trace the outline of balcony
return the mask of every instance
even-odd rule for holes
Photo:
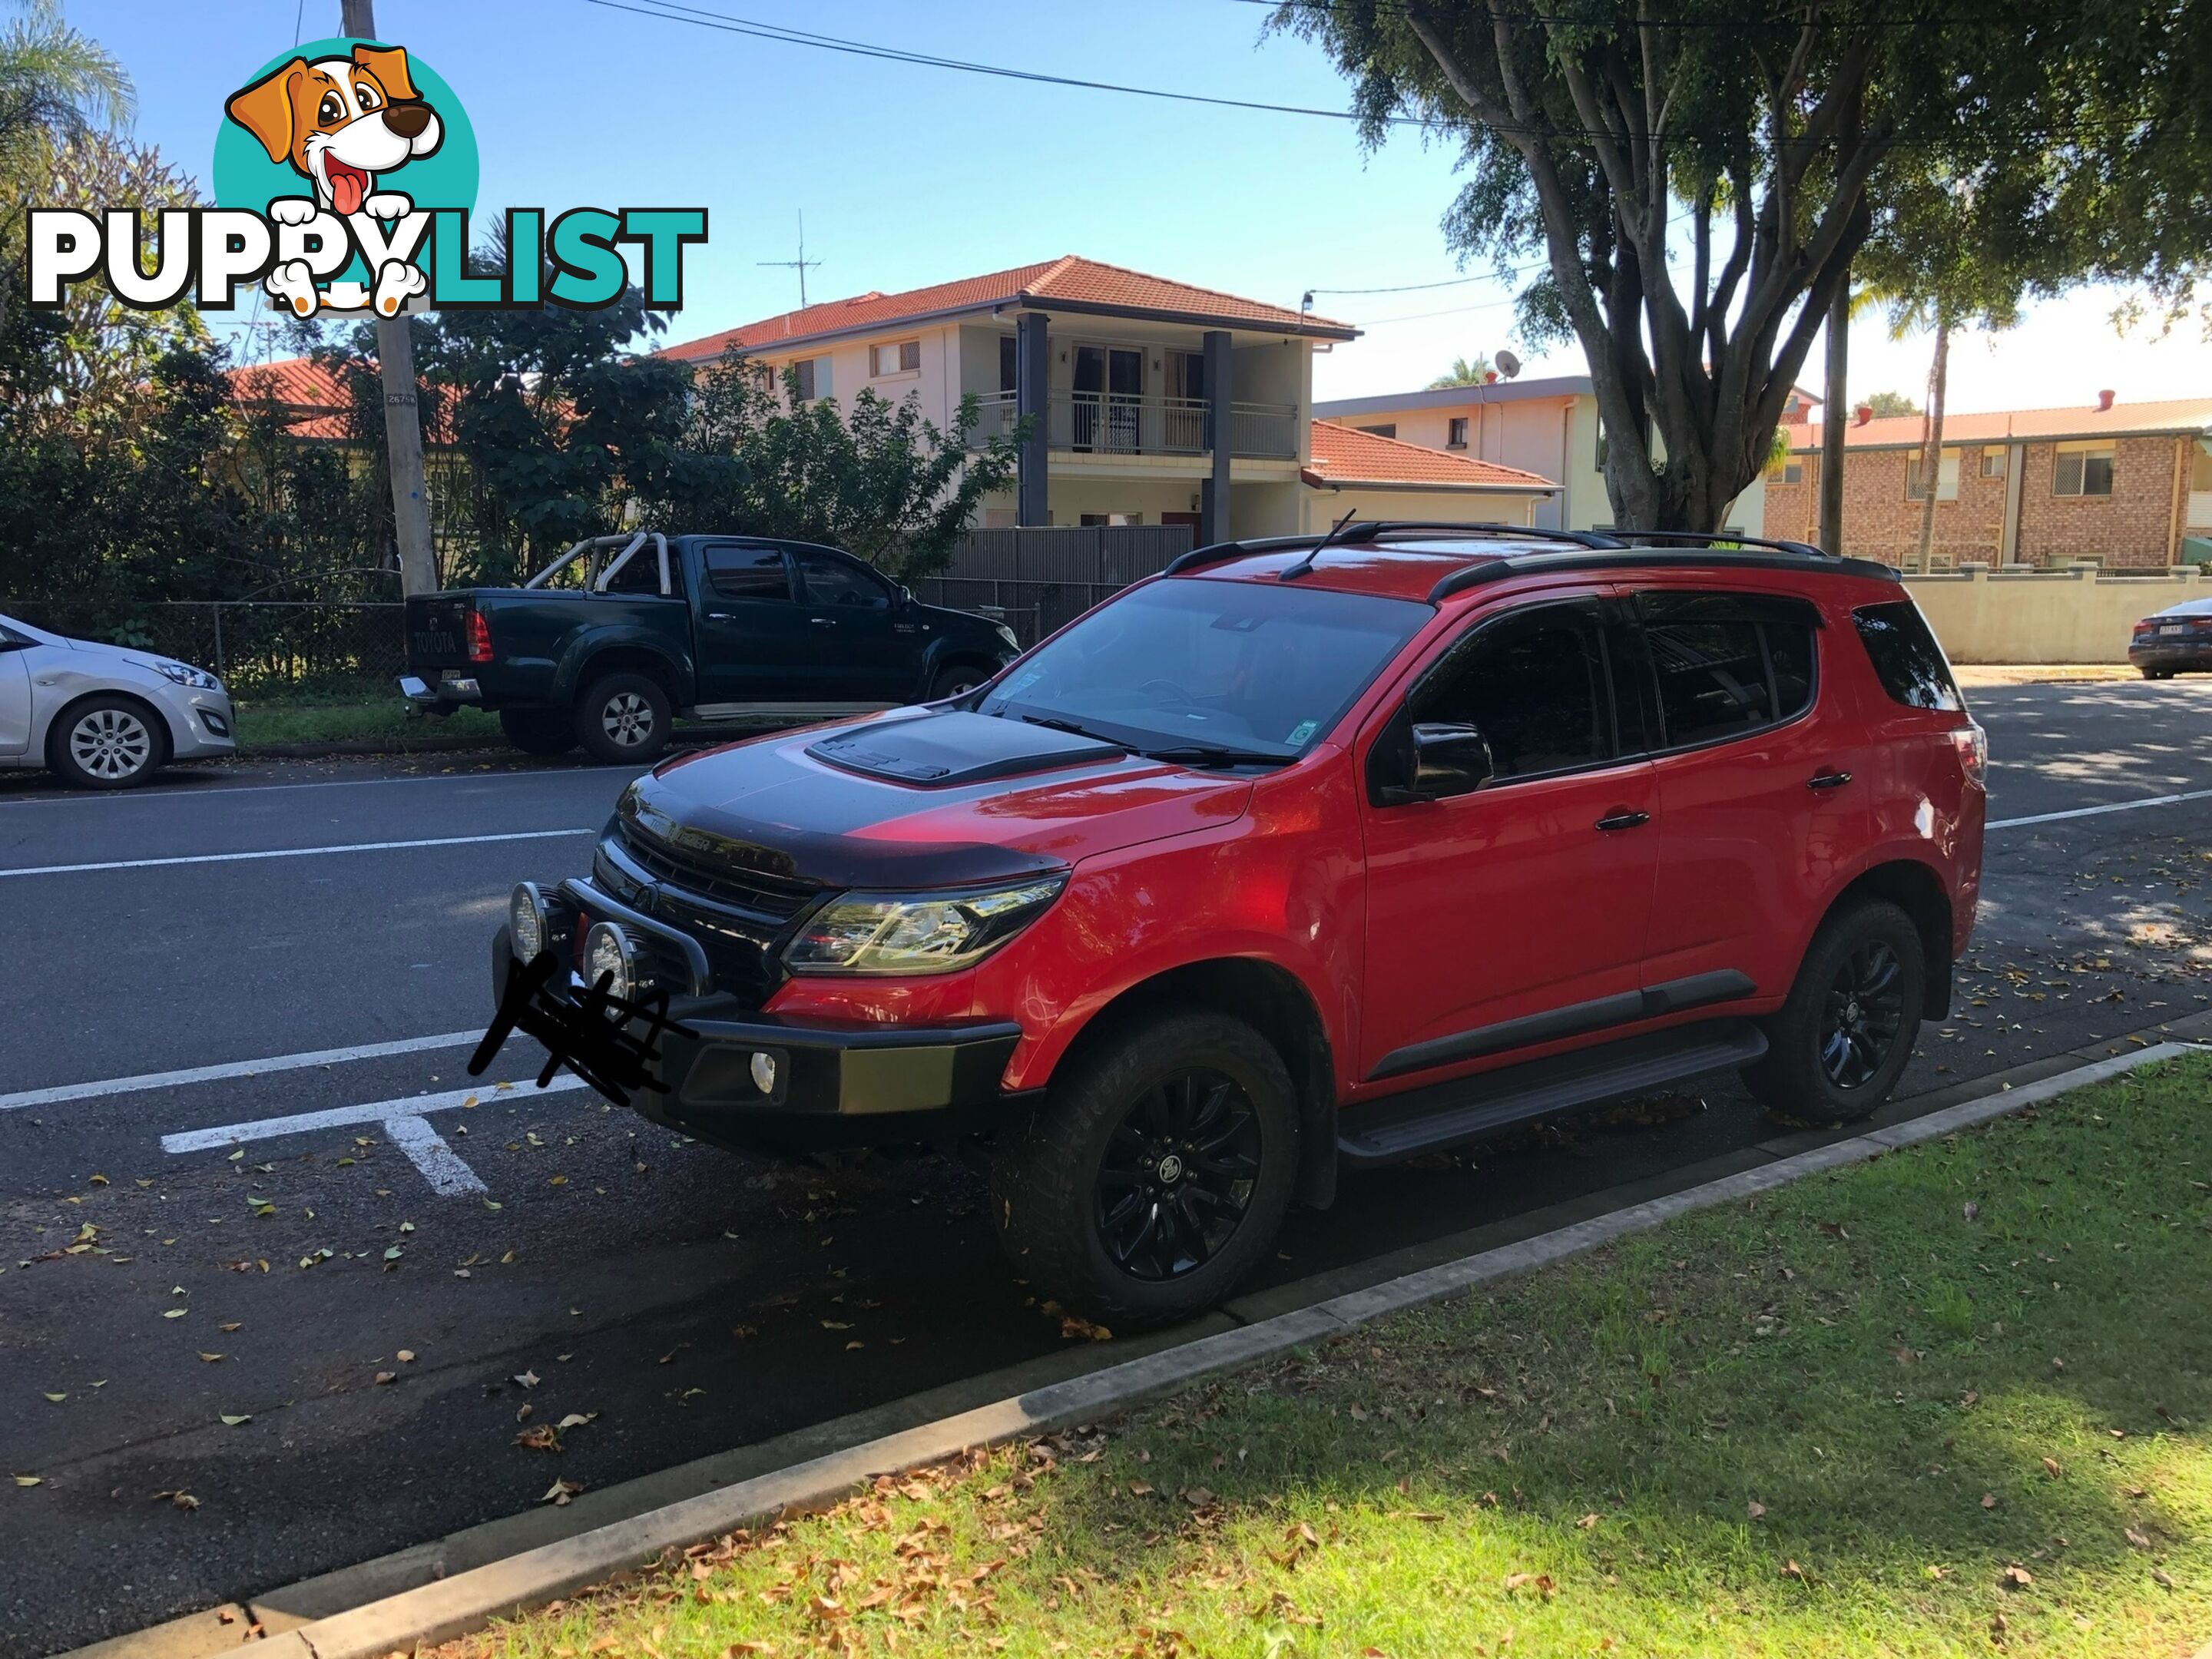
[[[1047,402],[1047,443],[1052,452],[1131,455],[1199,456],[1208,453],[1206,435],[1207,405],[1204,399],[1106,393],[1054,392]],[[1228,414],[1231,455],[1269,459],[1296,459],[1298,454],[1298,406],[1289,404],[1231,402]],[[1017,423],[1016,393],[998,392],[981,397],[981,416],[969,442],[981,445],[1012,433]]]

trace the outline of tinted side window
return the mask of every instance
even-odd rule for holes
[[[1409,708],[1413,721],[1470,724],[1480,729],[1490,746],[1498,780],[1568,769],[1609,759],[1613,752],[1610,699],[1595,615],[1580,605],[1551,605],[1509,615],[1481,628],[1443,660],[1415,692]]]
[[[1853,612],[1856,629],[1887,696],[1900,704],[1925,709],[1950,712],[1963,710],[1964,704],[1941,649],[1916,605],[1908,600],[1866,606]]]
[[[1717,593],[1646,593],[1638,599],[1658,694],[1662,747],[1680,748],[1742,735],[1796,716],[1811,704],[1814,682],[1814,617],[1809,609],[1796,602]]]
[[[854,562],[817,551],[795,550],[793,555],[803,573],[809,603],[817,605],[862,606],[880,609],[889,605],[888,592],[882,583]]]
[[[788,601],[793,598],[787,568],[780,548],[725,545],[707,547],[704,556],[709,583],[716,594],[726,599]]]

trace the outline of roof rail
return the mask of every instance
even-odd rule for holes
[[[1172,561],[1161,574],[1168,575],[1253,553],[1374,541],[1386,535],[1423,533],[1463,536],[1472,538],[1503,538],[1559,542],[1587,549],[1609,550],[1626,544],[1603,532],[1561,531],[1487,522],[1470,523],[1379,520],[1339,525],[1337,532],[1222,542],[1194,549]]]
[[[1838,556],[1802,541],[1768,538],[1728,532],[1699,532],[1682,531],[1622,531],[1612,532],[1617,538],[1615,545],[1668,545],[1760,548],[1826,561]]]

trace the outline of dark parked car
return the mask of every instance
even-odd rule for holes
[[[400,690],[420,707],[440,714],[464,706],[496,710],[508,739],[528,753],[555,754],[579,745],[605,762],[647,763],[665,750],[675,714],[709,720],[762,713],[837,716],[955,696],[981,684],[1019,649],[1012,630],[981,616],[926,605],[862,562],[835,548],[753,538],[640,532],[580,543],[520,588],[453,589],[406,600],[407,672]]]
[[[2183,601],[2142,619],[2134,626],[2128,658],[2147,680],[2167,679],[2176,673],[2212,672],[2212,597]]]
[[[1267,1259],[1290,1202],[1328,1203],[1340,1168],[1382,1165],[1561,1112],[1729,1069],[1790,1119],[1842,1123],[1870,1115],[1896,1085],[1923,1018],[1942,1016],[1974,918],[1984,830],[1985,748],[1934,637],[1893,570],[1788,544],[1633,545],[1599,534],[1361,525],[1340,534],[1206,548],[1107,602],[954,702],[672,759],[624,792],[586,878],[518,887],[494,946],[494,976],[552,951],[556,988],[666,994],[690,1034],[667,1037],[641,1110],[697,1138],[771,1154],[864,1146],[970,1144],[992,1158],[1001,1240],[1036,1291],[1119,1322],[1182,1318],[1217,1301]]]

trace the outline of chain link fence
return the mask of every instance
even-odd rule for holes
[[[243,701],[394,696],[394,679],[405,670],[404,607],[397,602],[222,601],[141,602],[125,605],[61,599],[8,601],[9,613],[38,628],[64,635],[125,646],[209,669]]]

